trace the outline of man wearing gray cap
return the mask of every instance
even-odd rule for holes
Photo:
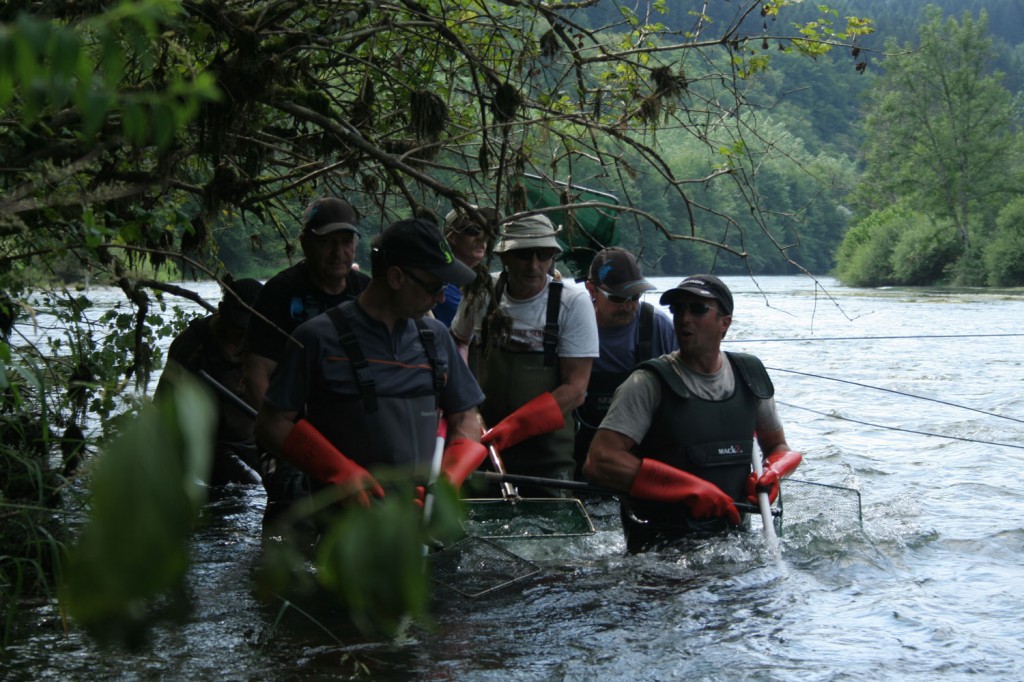
[[[674,351],[677,346],[672,320],[650,303],[641,301],[642,294],[656,288],[643,277],[637,257],[623,248],[610,247],[599,251],[592,262],[586,284],[593,302],[599,334],[600,356],[594,363],[584,404],[576,410],[578,426],[575,438],[577,477],[595,433],[610,405],[615,390],[629,375],[637,364]]]
[[[274,370],[282,358],[288,335],[301,323],[344,301],[354,299],[369,284],[369,277],[353,268],[356,247],[359,236],[356,212],[349,202],[338,198],[320,198],[310,203],[304,211],[303,228],[299,237],[304,259],[274,276],[266,284],[257,301],[255,309],[260,314],[254,317],[245,340],[247,396],[252,405],[258,407]]]
[[[629,551],[643,551],[677,539],[720,532],[742,524],[736,501],[756,501],[757,490],[766,490],[773,502],[778,495],[778,481],[794,471],[803,457],[789,448],[775,408],[773,385],[761,361],[753,355],[721,351],[721,343],[732,322],[733,298],[727,286],[714,275],[694,275],[662,295],[660,302],[671,309],[679,350],[642,364],[621,386],[590,447],[583,474],[594,483],[629,493],[620,499],[624,530]],[[759,479],[751,470],[754,436],[764,457],[764,470]]]
[[[244,386],[246,400],[258,410],[277,365],[282,361],[289,336],[298,325],[341,303],[356,298],[368,285],[371,278],[353,268],[359,234],[356,224],[359,218],[352,205],[344,199],[328,197],[314,200],[305,209],[299,238],[305,260],[278,273],[266,283],[255,305],[256,312],[246,334],[244,346]],[[262,474],[267,493],[266,522],[283,511],[291,501],[304,495],[309,483],[301,472],[271,456],[265,456],[262,463]]]
[[[392,223],[374,242],[372,250],[372,279],[366,290],[354,301],[348,301],[297,327],[280,366],[272,379],[257,420],[257,435],[273,452],[309,475],[313,491],[335,485],[338,495],[363,506],[386,493],[376,477],[383,468],[400,468],[413,478],[427,479],[438,430],[439,409],[447,423],[447,443],[442,470],[457,487],[484,459],[487,451],[481,444],[477,408],[484,396],[442,323],[426,315],[443,297],[446,283],[466,285],[476,274],[453,256],[435,223],[415,218]]]
[[[481,441],[495,447],[502,455],[509,473],[567,480],[572,478],[574,467],[574,423],[568,415],[583,402],[593,361],[599,354],[595,314],[584,289],[554,281],[552,274],[554,259],[562,251],[549,218],[539,214],[516,217],[505,224],[494,250],[502,261],[504,271],[494,277],[494,298],[487,295],[463,298],[450,330],[460,344],[478,343],[480,359],[477,375],[487,397],[480,411],[490,429]],[[559,496],[558,489],[519,487],[524,496]]]

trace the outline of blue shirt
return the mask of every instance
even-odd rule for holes
[[[599,328],[600,357],[595,360],[592,371],[605,373],[631,372],[638,362],[658,357],[664,354],[677,350],[678,344],[672,320],[655,306],[653,321],[652,349],[650,357],[636,358],[636,352],[639,341],[639,310],[628,325],[620,327]]]
[[[443,323],[446,327],[450,327],[454,317],[462,298],[462,293],[460,287],[452,283],[447,283],[444,289],[445,300],[434,307],[432,311],[435,318]]]

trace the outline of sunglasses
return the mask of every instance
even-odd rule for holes
[[[684,311],[688,311],[693,317],[702,317],[715,307],[701,302],[691,302],[687,304],[676,303],[670,306],[670,310],[673,315],[682,315]]]
[[[520,260],[527,261],[531,260],[535,257],[540,261],[552,260],[558,252],[558,249],[552,248],[530,248],[528,249],[516,249],[508,252],[513,256]]]
[[[475,237],[480,235],[483,231],[480,227],[470,224],[463,228],[455,230],[457,234],[466,236]]]
[[[594,287],[610,302],[616,304],[633,303],[638,302],[641,298],[642,294],[637,294],[627,297],[613,295],[609,293],[597,286]]]
[[[423,289],[426,293],[432,297],[434,297],[442,293],[446,286],[446,282],[440,281],[436,284],[428,282],[424,280],[405,268],[400,268],[400,270]]]

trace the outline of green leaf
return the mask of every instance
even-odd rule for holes
[[[10,100],[13,95],[14,89],[14,72],[15,50],[14,40],[10,32],[2,27],[0,27],[0,106],[6,105]]]
[[[138,102],[132,101],[125,102],[122,112],[122,126],[125,136],[137,144],[143,143],[148,135],[148,118],[147,113],[144,108]]]
[[[114,104],[113,97],[107,92],[94,88],[89,90],[81,100],[77,102],[83,118],[83,132],[87,135],[93,135],[100,129],[110,109]]]
[[[121,46],[112,33],[105,34],[102,41],[101,69],[106,88],[111,91],[117,91],[125,75],[126,65],[126,56]]]
[[[154,141],[157,146],[162,149],[166,149],[174,139],[176,133],[175,118],[173,112],[169,106],[161,102],[157,102],[151,108],[151,116]]]
[[[54,81],[69,81],[78,70],[78,61],[80,57],[81,43],[79,36],[75,33],[68,31],[56,31],[53,36],[49,46],[49,57]]]
[[[71,551],[61,597],[71,616],[97,635],[128,637],[151,618],[151,598],[166,594],[182,583],[189,560],[188,543],[203,495],[195,475],[208,472],[211,456],[215,408],[212,401],[193,379],[181,377],[170,385],[167,398],[144,407],[133,424],[116,439],[99,459],[92,480],[90,518],[79,539]]]
[[[421,512],[414,503],[411,485],[390,493],[384,500],[368,509],[352,508],[345,511],[326,531],[317,548],[317,579],[344,603],[354,623],[365,633],[394,633],[407,615],[422,619],[426,618],[429,592],[423,557],[423,534]]]

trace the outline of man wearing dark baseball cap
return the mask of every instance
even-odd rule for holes
[[[324,236],[339,231],[346,231],[359,235],[356,223],[358,219],[355,210],[348,201],[338,198],[323,198],[314,201],[308,205],[304,213],[303,228],[303,233],[318,236]]]
[[[445,283],[469,283],[476,274],[455,258],[435,223],[415,218],[392,223],[372,242],[372,282],[355,301],[348,301],[299,326],[270,385],[257,421],[257,433],[275,455],[281,456],[308,475],[314,490],[336,485],[338,494],[360,505],[386,493],[377,480],[382,469],[399,468],[412,480],[427,480],[435,445],[440,408],[448,425],[442,471],[456,487],[486,458],[486,448],[480,444],[480,427],[476,408],[485,397],[457,350],[444,324],[425,314],[443,298]]]
[[[437,277],[444,284],[466,285],[475,279],[475,272],[469,267],[456,259],[447,241],[434,223],[423,219],[410,219],[395,222],[381,234],[372,247],[372,265],[375,275],[379,267],[391,267],[421,269]]]
[[[343,302],[353,299],[369,286],[370,278],[355,268],[355,256],[359,238],[358,213],[348,200],[336,197],[321,197],[311,201],[302,212],[299,239],[304,259],[278,273],[265,284],[254,306],[257,315],[253,315],[244,342],[244,386],[246,400],[256,408],[260,406],[272,375],[283,358],[288,337],[298,325]],[[308,487],[301,472],[272,457],[264,457],[263,479],[267,494],[265,525],[287,509],[297,492]]]
[[[304,210],[299,238],[305,260],[278,273],[267,282],[254,307],[259,314],[254,317],[245,340],[245,367],[247,399],[255,406],[259,406],[273,372],[283,355],[288,334],[303,322],[344,301],[353,299],[367,287],[370,278],[354,268],[355,251],[360,234],[356,226],[358,216],[353,206],[344,199],[332,197],[314,199]]]
[[[600,355],[594,362],[584,402],[576,411],[578,427],[575,436],[576,478],[582,478],[580,470],[594,435],[610,405],[614,392],[640,362],[658,357],[678,348],[672,322],[665,313],[648,302],[641,302],[642,294],[656,288],[643,277],[638,259],[627,250],[617,247],[609,247],[598,252],[593,259],[585,285],[592,299],[598,328]]]
[[[660,301],[671,309],[679,350],[641,364],[620,387],[593,441],[584,466],[584,475],[594,483],[628,493],[620,498],[627,546],[632,553],[658,547],[688,537],[701,537],[746,524],[735,503],[756,502],[758,493],[766,492],[772,502],[777,498],[779,480],[795,471],[803,456],[789,448],[775,407],[773,385],[762,362],[754,355],[721,351],[721,343],[732,322],[733,296],[725,283],[713,275],[693,275],[662,295]],[[763,459],[763,473],[758,477],[752,470],[755,437]]]

